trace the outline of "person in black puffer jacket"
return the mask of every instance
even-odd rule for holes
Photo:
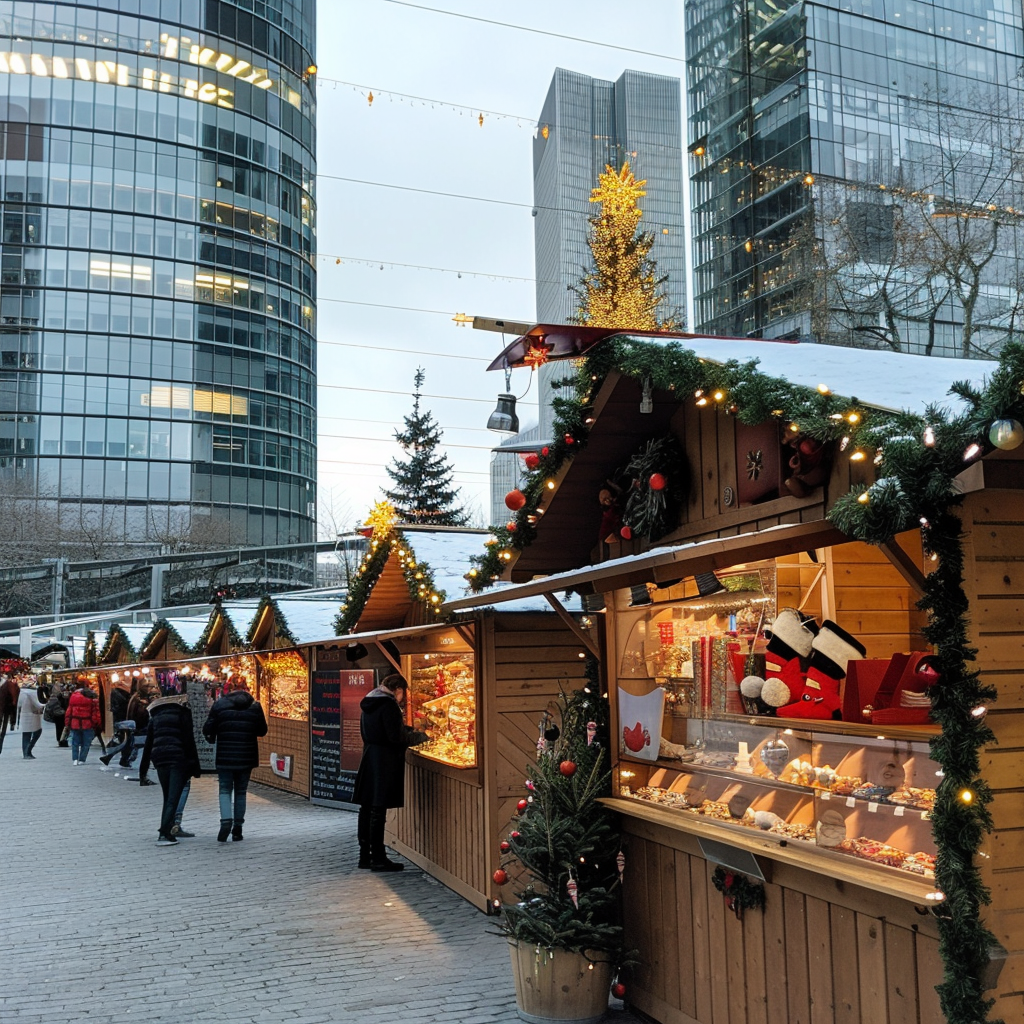
[[[236,683],[235,688],[217,700],[213,705],[203,728],[203,734],[209,742],[216,744],[215,761],[219,781],[220,823],[217,842],[226,842],[229,834],[235,842],[243,840],[242,826],[245,816],[247,787],[252,769],[259,765],[258,738],[267,734],[268,726],[262,707],[245,689],[243,683]]]
[[[187,696],[170,696],[153,700],[148,706],[149,724],[140,767],[140,780],[145,780],[150,760],[155,767],[163,794],[163,803],[157,845],[164,846],[177,844],[177,838],[172,832],[182,795],[191,778],[201,776],[200,763],[195,740],[193,720]]]

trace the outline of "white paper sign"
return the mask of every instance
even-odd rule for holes
[[[619,725],[619,747],[622,754],[654,762],[658,758],[662,732],[665,691],[659,687],[642,696],[630,694],[619,688],[618,695]]]

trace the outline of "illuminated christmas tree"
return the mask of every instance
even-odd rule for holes
[[[421,389],[425,378],[424,369],[418,368],[415,377],[414,401],[412,414],[404,418],[405,429],[395,431],[395,438],[409,457],[404,462],[394,459],[386,469],[394,484],[394,489],[384,493],[395,505],[401,522],[453,526],[461,526],[467,522],[468,516],[456,503],[460,491],[451,486],[453,470],[444,454],[437,453],[442,435],[430,412],[420,410]]]
[[[598,177],[599,185],[591,191],[590,202],[600,204],[600,213],[590,219],[589,245],[593,259],[593,267],[574,289],[580,300],[577,322],[583,325],[640,330],[672,330],[680,327],[679,311],[661,308],[666,299],[661,288],[668,275],[658,276],[656,262],[650,255],[654,242],[652,234],[638,230],[643,213],[637,201],[646,194],[646,181],[635,179],[627,161],[617,173],[611,165]]]

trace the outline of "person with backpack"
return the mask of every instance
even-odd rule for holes
[[[268,726],[262,707],[246,690],[244,682],[239,681],[225,685],[226,693],[213,704],[203,728],[203,733],[208,742],[216,744],[215,764],[218,775],[220,811],[220,828],[216,841],[226,843],[229,833],[234,842],[242,841],[247,789],[252,769],[259,765],[258,738],[267,735]]]

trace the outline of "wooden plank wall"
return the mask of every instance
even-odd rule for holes
[[[998,696],[987,717],[999,742],[982,753],[982,774],[993,790],[992,812],[995,829],[986,841],[983,875],[992,892],[992,905],[987,915],[988,926],[1010,953],[993,994],[998,999],[991,1013],[992,1019],[1024,1020],[1024,554],[1024,491],[988,490],[969,495],[963,503],[962,516],[965,538],[965,593],[971,605],[970,641],[978,650],[977,665],[985,682],[997,688]],[[1024,461],[1020,465],[1024,481]]]
[[[252,779],[263,784],[308,798],[310,793],[310,744],[308,719],[295,720],[272,717],[268,719],[269,730],[267,735],[259,739],[260,766],[252,772]],[[272,773],[268,766],[271,752],[293,757],[291,779],[285,779]]]
[[[480,895],[488,892],[483,855],[483,793],[477,772],[461,775],[415,761],[411,763],[406,775],[405,807],[389,815],[389,829],[399,841],[415,851],[437,868],[443,881],[449,876]]]
[[[766,887],[765,911],[748,910],[737,920],[711,882],[715,866],[704,860],[691,837],[634,820],[626,820],[623,905],[627,945],[648,951],[648,960],[632,970],[629,998],[638,1009],[665,1024],[943,1024],[934,985],[942,978],[934,920],[917,916],[912,905],[778,864]]]
[[[513,827],[517,801],[525,795],[524,781],[528,778],[529,765],[537,758],[538,723],[545,709],[558,698],[560,690],[577,689],[583,681],[585,660],[578,655],[585,650],[577,637],[552,613],[499,613],[491,616],[494,680],[485,680],[489,714],[494,713],[492,757],[488,760],[488,774],[493,783],[494,808],[488,854],[497,865],[497,845]]]

